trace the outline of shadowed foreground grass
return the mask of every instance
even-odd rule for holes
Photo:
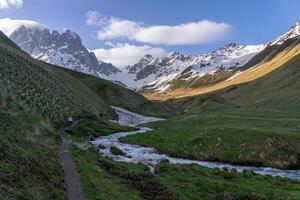
[[[65,193],[61,167],[58,157],[58,146],[60,142],[60,139],[56,133],[47,122],[43,121],[40,116],[33,116],[29,114],[14,110],[12,104],[9,111],[0,105],[0,189],[0,199],[20,199],[24,200],[41,199],[65,199]]]
[[[75,146],[71,146],[71,151],[76,163],[77,168],[80,172],[81,179],[84,191],[88,199],[150,199],[179,199],[202,200],[236,200],[240,199],[255,200],[295,200],[300,199],[300,182],[278,177],[264,176],[257,175],[249,171],[238,173],[234,170],[230,171],[226,170],[222,171],[203,167],[196,165],[171,165],[166,162],[160,163],[155,169],[156,175],[150,174],[148,168],[141,164],[128,163],[113,161],[106,158],[100,157],[98,149],[92,148],[88,150],[81,150]],[[108,195],[113,191],[113,196]]]
[[[138,129],[131,127],[125,126],[121,126],[115,123],[110,122],[99,119],[92,119],[84,118],[79,121],[79,122],[72,130],[68,130],[67,133],[67,137],[70,137],[72,140],[77,141],[83,141],[83,142],[88,140],[90,136],[96,138],[100,136],[104,136],[109,135],[113,133],[122,132],[134,131]]]
[[[125,200],[130,199],[135,200],[142,199],[139,194],[139,193],[134,187],[124,184],[120,178],[116,176],[110,174],[96,165],[97,160],[98,152],[96,151],[82,151],[73,145],[71,147],[72,155],[76,165],[77,169],[80,174],[80,178],[82,186],[85,196],[88,200],[106,200],[110,199],[121,200]]]

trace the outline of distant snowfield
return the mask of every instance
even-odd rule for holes
[[[242,172],[246,170],[251,170],[256,173],[262,175],[280,176],[297,180],[300,180],[300,170],[283,170],[272,168],[267,167],[263,167],[241,166],[224,163],[204,161],[185,159],[171,157],[165,154],[159,152],[154,148],[146,147],[142,147],[138,145],[133,145],[119,142],[119,138],[136,134],[143,133],[153,130],[146,127],[140,127],[140,130],[136,131],[126,132],[121,132],[105,136],[100,137],[94,141],[93,140],[93,145],[98,146],[100,150],[100,154],[118,161],[137,163],[142,163],[151,167],[157,165],[160,161],[164,160],[168,160],[172,164],[196,164],[204,167],[221,169],[225,168],[231,169],[235,169],[239,172]],[[159,118],[143,116],[139,114],[134,113],[122,108],[116,107],[112,107],[116,112],[120,116],[118,121],[121,125],[136,126],[145,123],[163,120],[164,119]],[[110,147],[114,146],[122,150],[126,155],[124,156],[119,155],[115,155],[110,152]]]
[[[128,126],[136,126],[140,124],[148,123],[158,121],[165,120],[161,118],[151,117],[144,116],[136,113],[131,112],[125,109],[118,107],[116,107],[112,106],[112,107],[118,115],[119,117],[118,123],[121,125]]]

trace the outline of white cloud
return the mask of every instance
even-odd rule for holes
[[[185,24],[181,24],[176,26],[154,26],[142,29],[136,33],[135,32],[134,38],[135,40],[153,44],[181,45],[201,44],[205,44],[213,42],[222,38],[228,33],[230,29],[230,25],[223,23],[218,23],[206,20],[195,22]]]
[[[0,0],[0,9],[8,9],[12,7],[21,7],[23,4],[23,0]]]
[[[102,14],[96,11],[88,11],[86,14],[86,24],[90,26],[100,26],[105,25],[108,19]]]
[[[137,23],[129,20],[122,20],[114,18],[108,19],[107,26],[102,29],[104,30],[99,31],[97,35],[99,39],[105,40],[110,39],[112,39],[120,37],[126,37],[132,40],[136,39],[134,38],[135,34],[139,32],[142,29],[140,24]]]
[[[151,44],[168,45],[181,45],[204,44],[211,43],[224,37],[228,34],[231,29],[231,25],[224,23],[218,23],[213,21],[205,20],[172,26],[165,25],[163,26],[151,26],[147,27],[139,23],[133,21],[114,18],[110,18],[104,23],[102,23],[102,28],[97,35],[99,39],[103,40],[107,40],[119,38],[126,38],[130,40]]]
[[[7,18],[2,18],[4,19],[0,19],[0,31],[1,31],[8,36],[16,29],[21,26],[23,25],[27,27],[35,27],[40,28],[45,26],[35,21],[27,20],[18,20]]]
[[[160,48],[152,47],[148,45],[137,46],[126,43],[117,43],[119,44],[106,43],[111,47],[107,49],[102,48],[93,50],[93,51],[98,59],[103,61],[106,62],[111,63],[117,67],[123,67],[129,65],[131,65],[137,63],[140,58],[147,54],[151,54],[153,56],[160,57],[167,54],[167,53],[164,49]]]

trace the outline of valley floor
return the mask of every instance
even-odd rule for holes
[[[260,166],[267,166],[286,169],[295,168],[299,168],[300,164],[299,160],[300,144],[299,146],[300,137],[299,133],[300,125],[300,112],[294,111],[271,110],[251,108],[214,107],[204,110],[192,110],[164,121],[150,124],[150,127],[155,129],[151,132],[133,135],[121,139],[123,142],[156,148],[160,151],[175,157],[203,160],[219,161],[229,163]]]
[[[200,110],[190,110],[172,118],[150,124],[148,125],[156,129],[154,131],[130,136],[122,140],[124,141],[157,148],[161,151],[174,156],[196,159],[221,160],[227,162],[289,168],[298,166],[299,140],[298,136],[300,113],[296,111],[268,110],[225,107],[211,107]],[[99,148],[91,148],[83,150],[72,144],[69,150],[74,161],[81,183],[84,196],[87,200],[112,199],[189,199],[194,200],[229,199],[294,200],[300,199],[300,182],[285,178],[257,175],[250,171],[238,173],[234,170],[224,170],[210,169],[196,165],[174,165],[164,161],[154,168],[155,175],[144,164],[138,164],[119,162],[99,156]],[[55,130],[39,116],[34,116],[19,111],[18,115],[12,110],[1,110],[0,126],[1,156],[5,158],[0,161],[1,174],[0,179],[0,199],[65,199],[66,193],[58,155],[58,147],[61,140]],[[126,127],[95,119],[82,119],[71,130],[67,130],[65,137],[77,141],[86,141],[91,137],[105,136],[117,132],[137,130],[133,127]],[[121,153],[118,149],[113,149],[116,154]]]
[[[300,199],[300,182],[284,178],[257,175],[250,171],[239,173],[234,170],[224,170],[210,169],[196,165],[176,165],[163,161],[154,168],[155,176],[144,164],[138,164],[119,162],[99,156],[99,151],[96,147],[84,151],[72,145],[71,151],[79,172],[85,195],[88,199],[199,199],[276,199]],[[269,137],[278,137],[282,140],[277,143],[266,146],[277,153],[279,157],[266,157],[277,159],[289,152],[280,142],[291,142],[288,135],[295,135],[297,131],[298,117],[299,113],[295,112],[269,111],[250,110],[238,109],[218,109],[205,112],[190,111],[166,121],[156,122],[150,125],[157,128],[153,132],[129,136],[123,140],[132,142],[137,138],[143,138],[134,143],[144,144],[140,141],[151,141],[148,146],[155,146],[162,150],[160,143],[176,151],[178,157],[190,157],[180,152],[186,149],[186,153],[201,153],[201,150],[195,151],[195,147],[190,148],[184,143],[199,141],[208,143],[207,149],[214,150],[215,146],[226,149],[226,145],[231,145],[232,153],[227,152],[218,156],[227,155],[231,160],[235,158],[234,150],[240,148],[239,153],[250,152],[265,141]],[[216,130],[221,131],[224,135],[229,136],[229,140],[217,145],[213,143],[222,141],[226,138],[218,139],[223,135],[217,135]],[[113,152],[117,154],[124,153],[116,147]],[[205,128],[208,133],[204,135],[200,129]],[[245,147],[241,141],[251,144]],[[277,131],[274,136],[273,129]],[[114,196],[108,196],[113,192]],[[231,163],[236,161],[227,160]],[[243,130],[245,136],[241,135]],[[287,138],[283,137],[284,132]],[[253,127],[255,121],[257,125]],[[244,131],[249,129],[249,133]],[[244,158],[248,158],[246,153]],[[156,139],[151,140],[152,136]],[[223,152],[219,150],[214,152]]]

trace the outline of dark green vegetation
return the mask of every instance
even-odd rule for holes
[[[10,40],[1,34],[0,39],[0,114],[0,199],[20,199],[24,200],[39,199],[65,199],[65,193],[60,162],[58,158],[58,146],[60,142],[60,138],[57,133],[52,127],[53,122],[58,122],[63,116],[78,113],[82,110],[89,110],[89,106],[85,107],[82,101],[67,88],[63,83],[59,82],[58,78],[38,65],[38,63],[19,50]],[[68,106],[68,101],[76,105]],[[51,123],[49,119],[53,120]]]
[[[155,168],[156,174],[155,176],[149,173],[149,169],[141,164],[135,164],[112,161],[108,159],[99,157],[97,149],[81,150],[75,146],[72,146],[71,150],[77,166],[79,170],[83,185],[84,191],[88,199],[137,199],[141,198],[146,199],[180,199],[203,200],[226,200],[230,199],[235,200],[241,199],[256,200],[273,200],[300,199],[300,182],[276,177],[256,175],[249,171],[238,173],[234,170],[230,171],[226,170],[222,171],[204,168],[197,165],[170,165],[165,161]],[[126,197],[128,190],[133,195],[141,194],[138,196],[130,196]],[[114,190],[113,198],[108,195]]]
[[[67,131],[69,137],[70,137],[75,141],[85,141],[91,138],[88,137],[98,138],[96,137],[109,135],[117,132],[122,132],[133,131],[137,129],[133,127],[121,126],[117,124],[99,119],[90,119],[84,118],[79,121],[73,129]]]
[[[75,146],[71,146],[72,155],[75,162],[77,168],[80,173],[80,177],[82,186],[85,196],[87,200],[105,200],[109,199],[124,200],[130,199],[135,200],[142,199],[138,191],[132,186],[130,186],[125,183],[117,176],[111,174],[104,170],[98,166],[97,161],[101,159],[98,154],[98,150],[95,149],[86,151],[82,151]]]
[[[120,149],[114,146],[113,145],[110,149],[110,150],[114,155],[118,155],[125,156],[126,154]]]
[[[17,50],[21,51],[20,47],[19,47],[12,41],[8,38],[7,37],[5,34],[0,31],[0,44],[5,45],[5,46],[13,48]],[[24,54],[26,54],[25,52]]]
[[[155,130],[149,133],[134,135],[123,138],[122,141],[138,144],[145,146],[153,146],[164,152],[176,157],[182,157],[203,160],[214,160],[233,163],[256,165],[260,166],[262,165],[283,168],[295,168],[299,166],[300,138],[299,132],[300,126],[300,113],[294,112],[272,111],[255,109],[231,108],[227,108],[217,107],[212,109],[197,111],[192,111],[164,122],[158,122],[151,125]]]
[[[118,162],[100,157],[97,149],[92,148],[85,151],[81,150],[75,146],[71,147],[72,154],[75,160],[77,168],[79,169],[84,192],[88,199],[135,199],[158,200],[168,200],[175,199],[175,196],[165,187],[156,180],[154,176],[149,173],[147,167],[141,164],[137,164]]]
[[[19,101],[16,101],[15,97],[8,94],[1,93],[0,98],[0,199],[20,199],[24,200],[39,199],[64,199],[65,194],[64,187],[58,155],[58,147],[60,139],[56,132],[52,129],[48,122],[44,121],[41,116],[30,114]]]
[[[300,182],[285,179],[267,176],[262,176],[256,175],[251,172],[238,173],[234,171],[227,171],[229,170],[222,171],[209,169],[195,165],[171,165],[167,163],[163,163],[160,167],[160,171],[158,174],[157,178],[159,182],[169,188],[182,198],[179,199],[200,200],[263,200],[292,200],[300,199]]]
[[[157,148],[161,151],[175,156],[205,160],[217,160],[226,162],[257,165],[262,165],[283,168],[299,168],[300,164],[300,137],[299,133],[300,127],[300,56],[296,56],[284,65],[261,78],[247,84],[237,85],[209,94],[185,98],[177,100],[170,100],[169,103],[178,106],[178,109],[188,111],[166,121],[152,124],[151,127],[157,128],[150,133],[134,135],[127,137],[122,141],[148,146],[153,146]]]
[[[161,102],[153,102],[148,100],[141,95],[129,89],[127,89],[115,83],[102,79],[87,75],[74,71],[66,69],[62,69],[66,72],[82,82],[92,90],[105,102],[110,105],[121,107],[132,111],[146,115],[165,116],[169,116],[173,111],[168,105]]]

